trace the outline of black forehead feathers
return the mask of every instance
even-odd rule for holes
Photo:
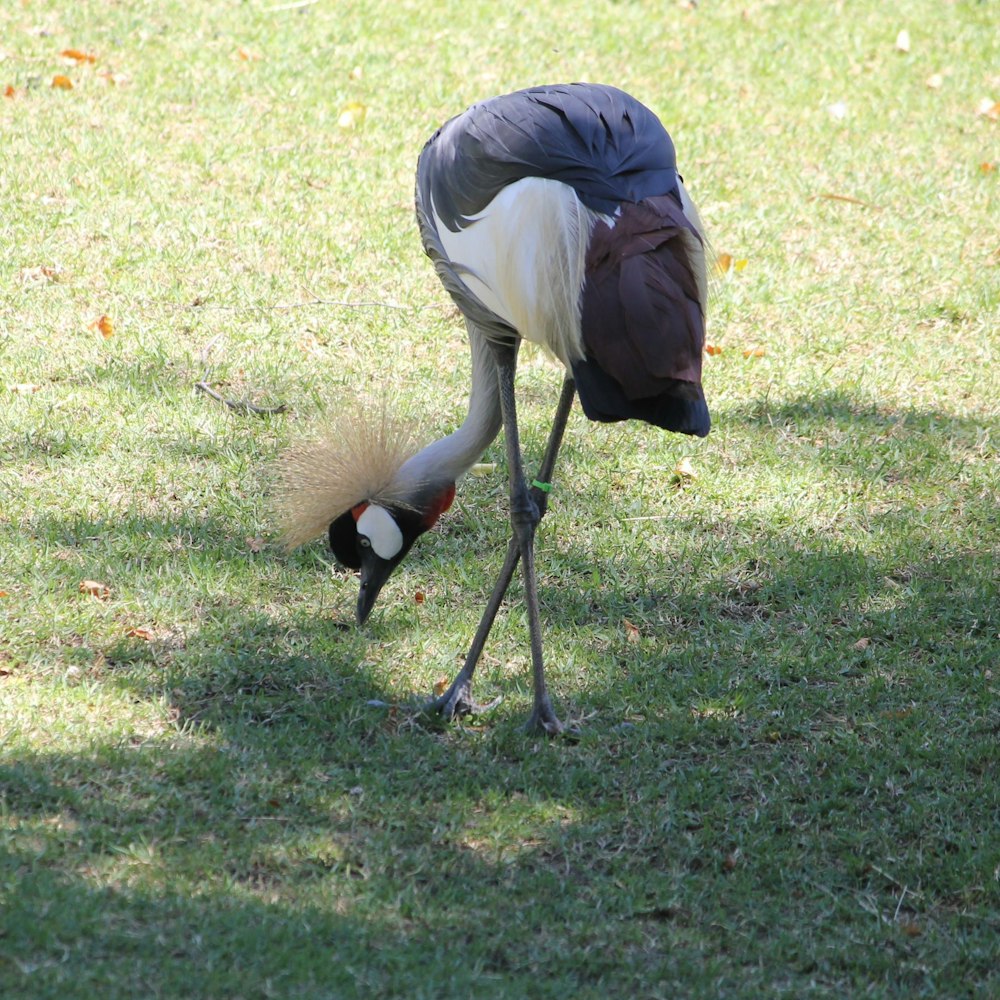
[[[361,564],[357,546],[357,531],[356,524],[352,510],[347,510],[329,525],[329,545],[338,562],[347,567],[355,570],[360,569]]]

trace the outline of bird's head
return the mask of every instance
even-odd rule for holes
[[[333,554],[342,565],[360,572],[360,591],[356,610],[359,625],[367,619],[382,588],[421,534],[430,529],[450,506],[455,494],[455,482],[433,482],[414,472],[408,462],[419,451],[409,421],[391,416],[384,405],[354,405],[343,407],[315,437],[293,445],[282,458],[277,506],[284,544],[289,550],[327,533]]]
[[[430,498],[414,498],[419,504],[382,503],[362,501],[338,516],[329,524],[329,541],[332,552],[342,565],[360,571],[360,589],[357,606],[357,620],[360,625],[366,621],[382,588],[392,573],[403,560],[418,537],[434,525],[442,513],[449,508],[455,494],[455,487],[453,482],[430,492]]]

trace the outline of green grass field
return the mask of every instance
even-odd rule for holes
[[[572,2],[515,6],[470,2],[7,2],[0,13],[0,995],[4,998],[685,997],[995,997],[1000,995],[1000,143],[996,2]],[[461,482],[457,504],[390,582],[366,628],[352,626],[357,584],[318,543],[288,555],[275,544],[273,460],[342,394],[392,392],[429,441],[463,419],[469,375],[461,323],[421,250],[412,211],[412,174],[421,145],[441,122],[483,96],[573,78],[612,83],[632,92],[664,119],[717,251],[735,262],[715,283],[704,383],[716,425],[704,442],[572,415],[538,554],[549,677],[558,713],[581,726],[579,742],[528,737],[529,651],[517,586],[485,652],[477,692],[503,704],[466,724],[431,729],[407,710],[458,668],[507,544],[503,441],[486,453],[497,472]],[[562,377],[541,355],[526,356],[518,378],[525,447],[535,464]],[[235,412],[194,388],[203,379],[223,396],[286,412]],[[697,478],[673,475],[686,458]]]

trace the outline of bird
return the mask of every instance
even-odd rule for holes
[[[418,538],[433,527],[455,498],[456,485],[503,429],[507,462],[511,535],[504,562],[462,667],[448,689],[427,704],[427,710],[447,720],[492,708],[474,701],[471,684],[477,663],[519,562],[530,638],[534,700],[526,729],[555,736],[567,729],[555,711],[546,681],[534,549],[536,530],[547,510],[556,460],[575,397],[591,422],[638,420],[659,429],[704,437],[711,423],[701,379],[707,297],[706,240],[701,219],[678,171],[674,144],[659,118],[640,101],[612,85],[573,83],[532,87],[483,100],[445,122],[428,140],[418,158],[415,190],[416,216],[425,252],[465,321],[471,353],[471,384],[466,417],[455,431],[421,449],[410,422],[375,404],[349,407],[323,437],[291,447],[282,463],[284,541],[291,548],[326,532],[336,560],[361,574],[356,619],[363,626],[382,588]],[[542,346],[564,366],[564,379],[538,474],[529,480],[520,446],[515,386],[518,349],[523,340]]]

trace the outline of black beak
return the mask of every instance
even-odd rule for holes
[[[357,620],[359,625],[363,625],[369,616],[372,610],[379,593],[391,574],[395,564],[391,561],[382,559],[369,550],[362,558],[362,563],[360,571],[360,589],[357,607]]]

